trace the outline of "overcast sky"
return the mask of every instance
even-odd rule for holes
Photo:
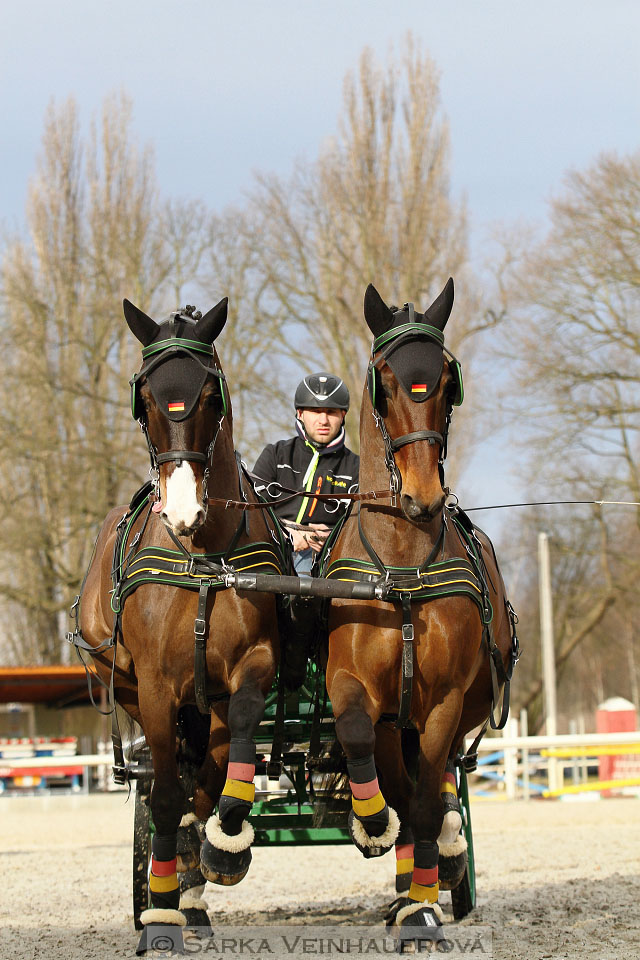
[[[255,170],[288,173],[296,157],[314,158],[322,141],[335,131],[345,71],[355,68],[362,48],[368,44],[381,59],[389,55],[391,42],[398,50],[409,28],[440,66],[443,107],[451,123],[453,191],[468,196],[474,254],[481,256],[488,227],[493,221],[544,217],[547,202],[569,168],[586,166],[602,151],[628,152],[638,148],[640,128],[640,3],[636,0],[465,0],[319,0],[270,0],[208,0],[2,0],[0,7],[0,103],[2,154],[0,221],[10,228],[22,223],[27,182],[34,169],[47,103],[74,95],[87,121],[108,92],[123,89],[133,98],[135,136],[154,145],[159,183],[164,195],[202,198],[212,210],[241,201]],[[468,484],[473,500],[509,496],[508,484],[497,487],[485,464]]]

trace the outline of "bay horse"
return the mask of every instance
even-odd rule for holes
[[[336,733],[345,752],[353,799],[349,822],[353,841],[365,856],[377,856],[396,846],[398,891],[405,893],[392,905],[391,922],[399,939],[416,937],[444,941],[439,895],[439,863],[449,886],[455,886],[465,869],[465,844],[456,792],[454,760],[467,733],[493,715],[501,686],[509,679],[517,651],[513,615],[490,541],[463,515],[445,505],[443,463],[453,406],[462,402],[463,390],[460,365],[444,346],[444,329],[453,305],[453,280],[422,315],[407,303],[403,309],[388,307],[371,284],[366,290],[363,313],[374,340],[360,415],[360,490],[378,489],[389,481],[392,506],[368,501],[352,512],[331,547],[324,568],[327,578],[383,581],[393,587],[388,599],[365,604],[333,599],[329,614],[329,642],[326,684],[336,719]],[[408,727],[418,748],[411,777],[402,751],[402,727]]]
[[[272,686],[279,654],[279,632],[274,597],[267,594],[248,595],[225,589],[220,574],[240,556],[240,568],[281,574],[284,552],[275,548],[272,525],[263,510],[249,517],[224,508],[224,500],[257,500],[233,446],[231,401],[214,342],[223,329],[228,314],[226,297],[203,316],[190,306],[157,323],[126,299],[123,312],[129,328],[142,345],[143,365],[132,381],[132,412],[146,434],[156,494],[132,512],[118,506],[109,513],[100,532],[81,596],[79,641],[92,654],[98,676],[113,689],[115,699],[142,728],[151,754],[154,781],[150,802],[154,827],[149,888],[150,908],[140,916],[144,929],[137,952],[144,952],[160,932],[169,937],[177,951],[182,950],[181,928],[186,922],[176,869],[201,867],[187,901],[199,925],[209,924],[200,895],[206,879],[227,884],[238,882],[248,871],[253,830],[247,820],[254,794],[255,752],[254,734],[263,715],[265,695]],[[177,725],[180,717],[199,761],[192,797],[186,797],[177,761]],[[176,851],[180,826],[191,831],[191,849]],[[193,821],[207,821],[202,852]],[[219,815],[210,815],[219,800]]]

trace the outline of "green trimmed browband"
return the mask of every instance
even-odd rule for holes
[[[437,341],[440,345],[444,345],[444,334],[437,328],[427,324],[419,323],[407,323],[390,330],[375,339],[372,348],[372,356],[385,344],[410,332],[421,334]]]
[[[438,598],[459,595],[467,596],[477,604],[484,623],[482,586],[478,575],[470,561],[464,558],[452,558],[447,560],[433,563],[423,572],[414,567],[389,566],[385,568],[393,584],[388,600],[397,602],[403,594],[409,593],[412,601],[426,601]],[[380,572],[371,561],[348,558],[341,558],[331,562],[325,574],[326,578],[347,581],[374,581],[380,579]]]
[[[145,583],[159,583],[198,591],[202,576],[190,572],[190,560],[177,551],[159,547],[146,547],[136,553],[134,557],[128,564],[122,583],[119,599],[121,608],[125,598],[139,586]],[[236,572],[256,571],[265,574],[282,575],[281,561],[276,550],[267,543],[259,542],[245,545],[234,550],[225,563]],[[221,563],[224,554],[220,552],[194,556],[216,563]],[[218,582],[212,577],[211,590],[226,588],[222,579]]]
[[[186,350],[200,352],[212,356],[214,351],[213,345],[204,343],[200,341],[175,337],[166,339],[150,345],[142,349],[142,355],[144,359],[157,353],[165,350],[171,347],[182,348]]]

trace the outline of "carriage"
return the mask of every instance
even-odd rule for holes
[[[507,718],[509,680],[519,652],[514,622],[491,542],[446,495],[443,466],[452,411],[464,398],[460,365],[444,345],[444,330],[453,302],[453,281],[422,315],[410,304],[390,309],[370,284],[365,295],[365,317],[374,337],[362,404],[360,492],[347,495],[351,506],[324,546],[317,578],[292,576],[290,544],[272,511],[257,495],[233,444],[230,397],[214,343],[226,320],[226,298],[203,317],[188,307],[159,324],[125,300],[125,319],[142,346],[143,367],[132,379],[132,412],[143,428],[151,460],[151,484],[137,493],[128,510],[114,509],[105,520],[83,588],[72,643],[92,656],[96,676],[111,693],[116,780],[138,779],[134,855],[134,911],[142,932],[138,952],[143,954],[159,931],[181,951],[183,925],[206,928],[209,922],[200,897],[205,881],[237,884],[249,871],[252,844],[352,842],[368,858],[396,849],[396,896],[386,918],[399,943],[445,939],[438,891],[451,888],[454,916],[462,917],[474,906],[475,880],[466,773],[474,754],[460,757],[465,735],[475,727],[501,726]],[[280,653],[295,635],[292,597],[318,598],[325,612],[313,621],[320,638],[302,684],[288,691]],[[117,720],[116,701],[145,732],[125,756]],[[494,718],[503,691],[502,717]]]

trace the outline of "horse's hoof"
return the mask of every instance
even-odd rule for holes
[[[410,902],[396,913],[396,923],[393,932],[396,939],[398,952],[403,953],[405,946],[412,944],[420,951],[421,945],[428,942],[433,944],[438,951],[447,952],[453,947],[447,940],[442,923],[443,916],[439,904],[417,903]]]
[[[398,897],[388,905],[384,918],[385,925],[388,931],[395,923],[398,912],[410,903],[408,896],[401,896]]]
[[[201,851],[200,869],[204,877],[211,882],[222,885],[234,885],[240,882],[247,874],[252,858],[250,847],[237,852],[230,852],[213,846],[209,841],[205,839]]]
[[[440,889],[447,890],[453,890],[459,885],[463,878],[467,867],[467,857],[465,852],[453,857],[446,857],[440,856],[438,863],[438,876]]]
[[[206,824],[206,838],[202,844],[200,868],[204,877],[211,882],[224,885],[234,885],[240,882],[248,871],[252,858],[250,846],[254,838],[254,832],[251,825],[245,820],[238,835],[229,835],[224,832],[218,816],[212,816]]]
[[[160,954],[171,957],[178,956],[184,953],[184,941],[182,937],[182,928],[184,924],[184,917],[181,916],[182,924],[172,923],[145,923],[136,950],[136,955],[141,956],[149,951],[155,955]],[[143,913],[150,914],[153,910],[145,910]],[[178,913],[177,909],[166,912]],[[144,914],[140,917],[143,919]]]
[[[383,834],[379,836],[370,837],[362,824],[351,809],[348,816],[348,829],[352,841],[366,859],[382,856],[394,847],[400,828],[399,818],[394,810],[389,806],[389,822]]]
[[[464,876],[467,866],[467,841],[461,833],[453,844],[439,844],[438,877],[441,890],[451,890],[457,887]]]
[[[177,832],[176,868],[177,872],[182,873],[197,867],[199,863],[203,826],[197,819],[194,814],[187,814],[183,819]]]
[[[191,907],[181,908],[186,918],[186,930],[199,939],[206,939],[212,936],[213,932],[209,918],[206,909]]]

